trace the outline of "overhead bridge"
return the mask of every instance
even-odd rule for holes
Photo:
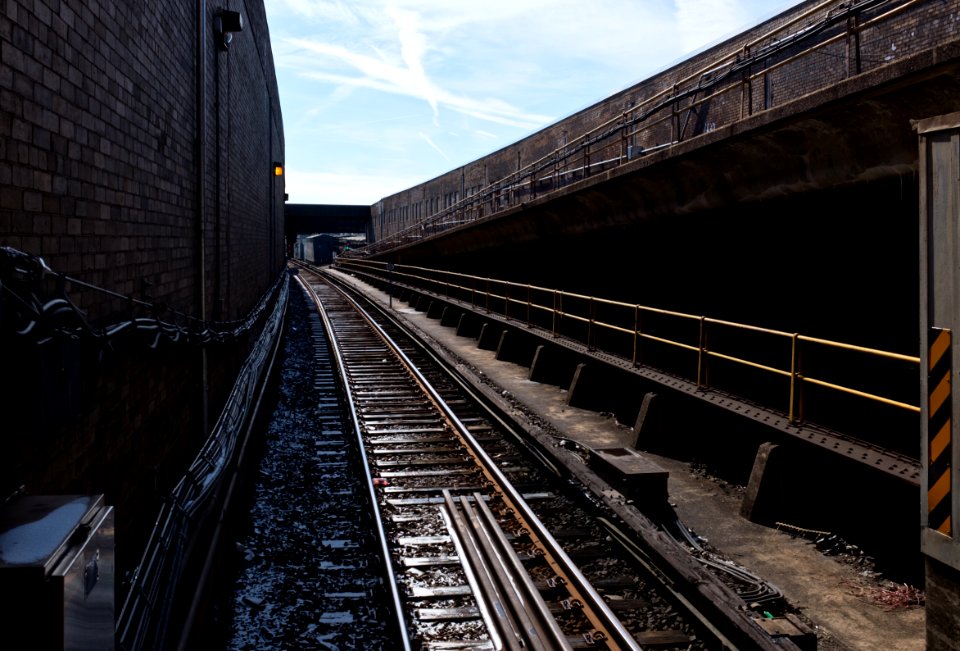
[[[285,229],[288,240],[292,240],[298,235],[307,234],[328,233],[332,234],[355,233],[367,234],[371,223],[371,207],[363,205],[305,204],[291,204],[287,203],[284,210],[285,222]]]

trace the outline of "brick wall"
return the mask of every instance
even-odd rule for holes
[[[243,318],[271,285],[284,266],[282,180],[274,179],[272,161],[283,161],[283,129],[265,13],[262,0],[187,3],[176,0],[5,0],[0,25],[0,244],[42,257],[54,271],[124,296],[143,298],[188,315],[222,320]],[[202,442],[203,399],[208,393],[211,424],[229,390],[249,342],[221,346],[208,350],[209,384],[204,391],[200,348],[162,344],[156,351],[128,338],[105,348],[87,341],[35,345],[13,334],[9,295],[0,306],[0,405],[4,450],[0,457],[0,499],[21,484],[31,493],[106,492],[108,502],[117,506],[117,534],[130,561],[143,527],[152,523],[154,508]],[[128,303],[71,282],[62,287],[96,328],[130,314]],[[244,25],[226,52],[217,48],[212,23],[217,6],[241,12]],[[35,287],[41,297],[60,291],[53,281]],[[196,146],[199,124],[202,128],[203,179]],[[204,26],[198,37],[198,6],[204,6]],[[198,79],[202,81],[202,111],[198,110]]]
[[[765,58],[714,87],[683,98],[641,122],[636,129],[622,129],[604,146],[591,147],[590,162],[627,156],[627,145],[648,148],[685,140],[832,85],[860,72],[866,72],[954,39],[960,34],[960,17],[954,4],[933,0],[915,3],[904,0],[891,0],[868,7],[855,16],[817,29],[815,38]],[[763,23],[507,147],[429,181],[381,200],[373,206],[374,235],[378,240],[409,227],[537,161],[563,152],[566,146],[605,123],[628,120],[647,110],[656,100],[710,78],[704,73],[778,42],[785,42],[852,4],[808,0]],[[572,168],[583,164],[582,152],[567,164]],[[482,214],[488,214],[497,207],[488,202]],[[800,57],[814,42],[823,45]]]

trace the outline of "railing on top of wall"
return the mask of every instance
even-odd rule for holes
[[[823,85],[808,85],[803,92],[808,93],[865,71],[865,67],[882,65],[885,61],[863,56],[863,45],[872,29],[881,36],[884,23],[925,0],[856,0],[849,2],[829,0],[804,11],[782,25],[713,60],[701,68],[537,160],[407,228],[347,254],[354,258],[383,252],[489,216],[596,174],[726,125],[777,105],[763,87],[773,73],[833,46],[842,47],[842,54],[822,57],[836,63],[829,75],[822,61],[812,62],[825,68],[823,73],[815,76]],[[700,107],[737,93],[739,97],[727,98],[737,108],[718,115],[728,121],[688,128]],[[863,21],[866,12],[881,9],[888,4],[887,10]],[[786,94],[783,102],[795,98]]]
[[[890,371],[904,375],[904,385],[918,386],[919,357],[767,328],[532,285],[472,275],[419,267],[339,258],[337,266],[349,272],[357,272],[391,282],[399,282],[448,297],[549,332],[555,337],[576,341],[639,366],[647,366],[675,373],[706,391],[713,389],[711,373],[721,371],[716,362],[723,362],[759,371],[765,378],[782,380],[763,407],[786,415],[794,425],[805,423],[805,387],[814,387],[855,397],[911,413],[920,413],[920,406],[849,385],[877,380],[872,371],[864,371],[864,361],[852,367],[853,379],[835,380],[813,377],[804,372],[803,360],[817,348],[857,355],[864,359],[895,365]],[[663,350],[688,353],[684,356],[664,354]]]

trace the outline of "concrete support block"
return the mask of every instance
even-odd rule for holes
[[[590,388],[589,384],[591,372],[590,367],[584,363],[577,364],[577,366],[571,381],[567,397],[567,405],[574,407],[585,407],[587,402],[587,397],[590,392]]]
[[[442,315],[444,309],[444,305],[441,301],[435,300],[431,300],[428,305],[426,314],[427,318],[432,319],[440,319]]]
[[[421,294],[417,294],[415,300],[413,304],[414,309],[419,312],[426,312],[429,308],[429,306],[432,301],[428,296]]]
[[[535,354],[536,340],[523,329],[509,328],[503,331],[496,350],[496,356],[498,360],[510,362],[529,367]]]
[[[478,348],[486,350],[496,350],[500,338],[496,325],[488,322],[483,324],[481,328],[477,343]]]
[[[625,424],[629,423],[623,415],[623,410],[619,409],[624,389],[623,377],[614,371],[607,368],[601,363],[577,363],[569,387],[567,398],[567,404],[572,407],[601,412],[607,412],[617,417],[618,422]]]
[[[509,330],[504,330],[501,334],[500,338],[497,344],[495,358],[500,361],[508,361],[508,350],[510,334]]]
[[[928,557],[925,563],[925,580],[926,602],[925,612],[926,622],[926,651],[955,651],[960,637],[960,572],[955,568]]]
[[[528,379],[534,382],[546,383],[546,365],[547,367],[545,345],[537,345],[533,359],[529,368]]]
[[[655,439],[662,433],[662,424],[660,400],[655,392],[648,392],[644,395],[636,421],[633,427],[633,447],[647,447],[641,444],[644,439]]]
[[[447,327],[453,327],[458,325],[462,314],[456,309],[451,306],[446,306],[443,310],[440,320],[441,325]]]
[[[783,492],[783,452],[781,447],[771,442],[760,444],[754,463],[747,488],[742,502],[740,512],[743,517],[751,521],[763,524],[769,524],[774,516],[777,505]]]
[[[547,345],[539,345],[535,348],[528,377],[531,381],[563,387],[569,387],[576,368],[576,359],[569,355],[564,355],[562,351],[555,346]]]
[[[468,313],[464,312],[460,316],[457,323],[457,328],[456,332],[457,336],[477,338],[478,334],[475,326],[474,321]]]

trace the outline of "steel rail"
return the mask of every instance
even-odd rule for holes
[[[525,601],[522,594],[517,588],[518,580],[511,572],[496,546],[491,533],[480,520],[467,498],[460,496],[460,505],[465,516],[465,521],[471,526],[473,538],[478,550],[491,571],[491,576],[497,583],[501,592],[510,604],[510,610],[516,617],[519,635],[522,640],[521,646],[539,651],[545,651],[542,629],[538,624],[542,617],[550,618],[549,612],[543,601],[531,604]],[[473,493],[478,504],[483,503],[483,496],[478,493]],[[536,607],[542,604],[542,611]],[[445,496],[449,496],[449,491],[445,491]],[[570,646],[561,646],[566,650]]]
[[[744,622],[735,623],[733,629],[725,628],[713,620],[714,616],[703,610],[703,602],[696,606],[694,597],[685,596],[679,585],[683,581],[672,573],[678,569],[673,564],[673,560],[667,561],[663,568],[658,567],[666,558],[660,557],[655,561],[649,550],[642,552],[633,539],[637,533],[629,534],[601,516],[598,521],[605,529],[617,529],[616,534],[606,540],[612,540],[644,568],[653,575],[655,583],[663,585],[680,608],[687,611],[693,620],[710,631],[710,635],[716,635],[723,648],[741,648],[730,641],[730,634],[745,634],[756,643],[760,638],[754,629],[754,623],[750,620],[744,627]],[[744,593],[752,601],[766,601],[775,598],[776,590],[758,588],[754,577],[747,572],[742,574],[744,568],[730,567],[721,560],[718,564],[699,562],[700,566],[709,567],[711,572],[721,572],[730,576],[736,581],[747,587],[748,591]],[[397,318],[387,310],[385,300],[381,306],[375,301],[371,301],[372,309],[388,321],[399,324]],[[705,595],[711,602],[716,601],[717,595],[723,593],[724,586],[716,586],[712,589],[697,588],[697,592],[702,599]],[[453,372],[454,366],[452,360],[441,360],[441,365],[452,375],[451,380],[462,385],[463,380],[458,380]],[[362,291],[341,279],[334,277],[332,281],[342,284],[351,293],[362,295]],[[426,349],[425,354],[434,359],[439,359],[436,354]],[[468,386],[466,392],[475,398],[478,394]],[[445,511],[441,510],[441,514],[446,522],[448,517]],[[414,331],[411,336],[415,339],[421,339]],[[577,642],[570,638],[571,643],[578,649]],[[481,397],[479,401],[483,403],[489,402]],[[562,466],[569,470],[566,464],[557,462]],[[332,276],[333,274],[321,272],[325,276]],[[728,621],[737,622],[736,616]],[[761,644],[760,648],[772,648]],[[569,473],[565,472],[560,476],[565,476]],[[589,638],[584,638],[589,645]],[[476,504],[480,504],[485,500],[481,500]],[[731,614],[724,614],[729,618]],[[755,584],[752,588],[749,584]],[[740,593],[739,587],[736,593]],[[598,638],[594,638],[595,644]],[[711,584],[706,582],[707,587]]]
[[[466,578],[477,603],[479,612],[484,622],[494,650],[503,649],[506,643],[500,633],[504,624],[500,621],[506,614],[489,600],[480,599],[476,597],[488,589],[488,579],[475,570],[474,563],[461,563]],[[452,542],[460,558],[466,559],[470,552],[467,542],[465,529],[452,504],[448,504],[446,508],[440,510]],[[448,491],[444,491],[446,500]]]
[[[465,544],[462,540],[479,541],[483,543],[484,537],[470,537],[469,532],[458,535],[454,527],[448,526],[452,541],[460,553],[462,558],[469,558],[471,562],[462,564],[468,581],[473,589],[480,613],[487,625],[487,630],[493,632],[496,639],[500,640],[500,631],[510,643],[506,645],[512,649],[531,648],[569,648],[569,646],[552,644],[546,647],[534,643],[534,639],[527,639],[527,643],[516,647],[512,641],[518,639],[522,631],[537,630],[542,627],[531,623],[518,607],[518,597],[507,591],[507,584],[499,580],[500,592],[497,587],[498,576],[504,572],[490,571],[484,568],[490,566],[482,559],[493,558],[497,555],[488,551],[482,555],[475,551],[489,548],[490,543],[480,544]],[[512,602],[516,605],[508,612],[518,612],[521,620],[519,627],[513,618],[497,619],[490,612],[504,615],[505,611],[503,604],[504,600]],[[545,606],[537,619],[552,617]],[[512,577],[509,582],[511,586],[520,583],[519,579]],[[449,522],[451,518],[441,511],[445,521]],[[495,645],[500,648],[499,643],[495,641]],[[451,509],[451,513],[457,512]]]
[[[461,565],[470,571],[477,581],[474,597],[482,611],[496,614],[488,621],[488,632],[497,636],[501,642],[497,649],[504,648],[510,651],[521,651],[525,645],[522,632],[521,623],[516,620],[521,611],[513,603],[507,604],[510,600],[497,580],[496,571],[489,563],[489,559],[484,553],[465,517],[455,505],[449,490],[444,488],[443,495],[446,508],[445,512],[455,527],[450,530],[451,536],[460,540]],[[491,622],[493,627],[489,628]]]
[[[510,435],[515,442],[537,458],[543,466],[559,477],[563,475],[555,462],[541,452],[536,447],[530,446],[526,439],[516,431],[515,427],[493,412],[486,414],[488,419],[494,422],[501,430]],[[424,345],[423,352],[439,367],[446,369],[450,380],[456,384],[458,388],[475,402],[479,404],[486,404],[485,400],[472,386],[465,382],[452,371],[444,360],[439,357],[428,347]],[[380,310],[381,316],[400,329],[406,329],[399,321],[388,312]],[[328,274],[323,276],[329,278]]]
[[[745,402],[734,395],[704,384],[693,385],[686,377],[644,364],[638,343],[645,339],[697,353],[700,348],[648,335],[641,323],[639,306],[634,306],[634,324],[636,328],[633,356],[616,357],[631,365],[643,376],[676,388],[688,395],[709,399],[711,403],[745,416],[753,421],[776,428],[783,432],[819,447],[839,453],[843,456],[915,485],[919,483],[920,469],[918,461],[912,457],[807,421],[803,416],[804,404],[802,387],[817,382],[805,382],[805,378],[814,379],[800,370],[799,333],[791,335],[792,347],[790,351],[789,400],[787,409]],[[577,339],[564,337],[557,330],[558,325],[555,320],[553,324],[528,324],[528,328],[542,332],[542,337],[563,338],[562,346],[569,346],[576,351]],[[343,270],[375,284],[386,283],[393,287],[391,280],[366,270],[360,270]],[[452,305],[471,310],[471,302],[468,296],[466,300],[454,298],[447,299]],[[888,406],[915,413],[917,406],[901,403]],[[423,293],[423,288],[399,284],[400,288]],[[869,399],[871,395],[847,394],[857,398]],[[551,313],[557,314],[556,300],[553,308],[548,308]],[[483,309],[474,303],[473,309]]]
[[[345,392],[345,399],[358,443],[371,507],[374,513],[374,520],[385,571],[387,575],[391,600],[393,605],[399,644],[406,651],[413,650],[404,615],[405,611],[399,591],[397,577],[392,565],[387,535],[383,525],[383,519],[378,503],[368,457],[364,448],[356,404],[352,392],[348,390]],[[297,276],[298,282],[307,290],[317,309],[326,330],[330,333],[329,344],[344,387],[350,387],[349,380],[339,344],[327,312],[313,288]]]
[[[521,651],[533,642],[533,646],[541,648],[528,634],[532,627],[530,617],[511,590],[510,582],[504,580],[504,570],[476,528],[471,526],[471,512],[466,501],[461,501],[462,511],[458,508],[448,488],[442,491],[447,513],[455,524],[457,532],[463,543],[463,547],[467,554],[464,559],[471,567],[474,574],[480,578],[481,593],[474,595],[479,603],[486,599],[487,608],[495,611],[498,617],[494,620],[507,648],[513,651]]]
[[[486,529],[505,560],[512,570],[512,575],[517,582],[518,591],[522,592],[528,602],[535,605],[533,612],[538,615],[538,621],[534,623],[539,637],[550,642],[548,649],[567,649],[571,647],[554,619],[550,614],[548,607],[530,577],[525,571],[518,557],[510,545],[489,506],[481,499],[479,494],[475,493],[474,499],[476,510],[482,517],[486,524]],[[464,508],[468,510],[469,504],[464,501]]]
[[[481,466],[484,472],[502,491],[501,498],[528,526],[531,538],[549,557],[549,563],[557,574],[565,579],[572,597],[584,604],[584,615],[610,640],[621,649],[636,650],[642,649],[542,523],[522,496],[487,453],[436,389],[390,336],[365,309],[338,287],[331,285],[343,296],[370,325],[407,368],[412,378],[424,391],[448,421],[459,438]]]
[[[652,573],[661,577],[661,583],[671,594],[674,599],[685,605],[688,611],[699,619],[700,623],[712,633],[723,645],[723,649],[737,649],[738,647],[685,596],[668,577],[663,574],[645,551],[635,541],[632,537],[625,532],[614,522],[605,518],[598,518],[599,522],[604,526],[614,540],[642,566]]]

